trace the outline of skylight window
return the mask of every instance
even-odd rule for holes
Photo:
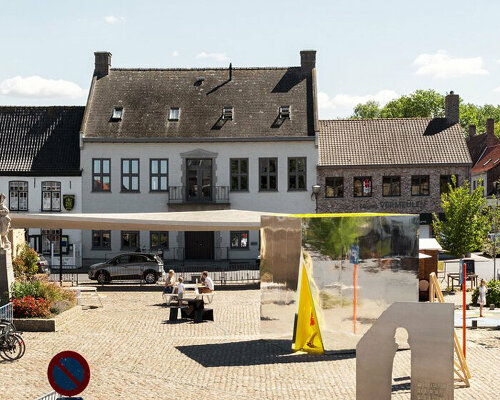
[[[500,158],[497,158],[494,162],[495,165],[499,160],[500,162]]]
[[[288,105],[284,105],[286,106],[281,106],[279,109],[279,118],[282,119],[290,119],[290,106]]]
[[[171,107],[169,113],[169,118],[167,118],[171,121],[178,121],[179,119],[180,109],[177,107]]]
[[[488,159],[483,165],[484,166],[486,166],[491,160],[492,159]]]
[[[225,106],[224,108],[223,106],[222,119],[225,120],[232,120],[234,116],[234,108],[230,106]]]
[[[111,119],[114,121],[121,121],[123,116],[123,107],[114,107]]]

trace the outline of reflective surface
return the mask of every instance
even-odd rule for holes
[[[345,350],[354,349],[359,339],[390,304],[397,301],[418,301],[418,242],[417,235],[419,224],[418,216],[408,215],[379,215],[343,214],[338,216],[304,217],[280,217],[266,216],[262,217],[261,277],[261,332],[264,338],[293,339],[294,324],[297,310],[297,287],[301,249],[308,274],[325,350]],[[354,299],[354,265],[350,263],[349,254],[352,245],[359,245],[359,262],[357,270],[357,297]],[[356,303],[356,322],[354,323],[354,303]]]

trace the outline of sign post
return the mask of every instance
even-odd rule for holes
[[[357,319],[357,276],[358,272],[359,254],[359,245],[352,245],[350,248],[350,264],[354,264],[353,279],[353,331],[356,335],[357,331],[357,327],[356,325]]]
[[[462,312],[463,316],[463,328],[462,326],[463,332],[463,348],[464,360],[466,357],[466,268],[465,261],[461,258],[460,262],[462,270],[461,279],[462,277],[462,282],[463,304],[463,308]]]
[[[56,392],[64,396],[74,396],[79,394],[84,391],[88,384],[90,379],[90,369],[86,360],[78,353],[71,351],[63,351],[52,358],[49,364],[47,372],[49,383]]]

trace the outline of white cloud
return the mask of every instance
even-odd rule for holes
[[[222,62],[227,61],[229,60],[226,53],[208,53],[204,51],[203,51],[196,56],[197,59],[212,59],[218,62]]]
[[[496,87],[498,88],[494,89],[495,92],[500,92],[500,87]]]
[[[105,16],[104,18],[105,22],[110,23],[108,24],[113,24],[119,21],[124,22],[126,21],[126,18],[122,16],[120,17],[115,16],[111,15],[112,16]]]
[[[53,79],[46,79],[39,76],[33,76],[25,77],[17,76],[12,78],[6,79],[0,82],[0,94],[17,97],[34,98],[54,98],[58,97],[77,98],[83,96],[86,92],[75,83],[61,79],[57,80]]]
[[[435,78],[451,78],[469,75],[484,75],[489,73],[483,66],[483,61],[482,57],[475,57],[467,58],[453,57],[443,50],[440,50],[434,54],[429,54],[425,53],[421,54],[414,60],[413,64],[418,67],[416,74],[419,75],[429,75]]]
[[[174,57],[177,57],[181,54],[176,50],[175,49],[172,53],[173,58]]]
[[[371,100],[376,101],[381,105],[384,105],[391,100],[398,97],[398,95],[394,90],[382,90],[372,95],[370,94],[361,96],[357,95],[337,94],[331,99],[328,94],[323,92],[318,92],[318,104],[320,109],[351,108],[355,107],[357,104],[364,103]]]

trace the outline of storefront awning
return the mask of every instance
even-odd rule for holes
[[[10,213],[12,228],[74,229],[115,230],[154,230],[177,231],[207,231],[242,230],[259,230],[261,223],[261,215],[278,215],[274,213],[236,210],[218,210],[213,211],[164,212],[156,213],[112,213],[94,214],[82,213],[78,214],[66,213],[53,214],[45,213],[32,214],[28,213]]]

